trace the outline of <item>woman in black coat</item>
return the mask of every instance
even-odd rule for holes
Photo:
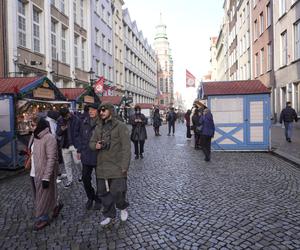
[[[153,124],[155,135],[156,136],[160,136],[161,134],[159,133],[159,129],[161,125],[162,120],[160,116],[159,110],[160,109],[156,108],[153,115]]]
[[[137,105],[135,107],[135,113],[131,116],[130,121],[130,122],[132,126],[131,140],[133,141],[135,148],[135,159],[143,158],[145,140],[147,139],[147,134],[145,125],[147,124],[147,120],[145,116],[141,113],[141,107]]]

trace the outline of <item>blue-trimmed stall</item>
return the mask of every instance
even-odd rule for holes
[[[11,169],[11,170],[23,167],[24,157],[19,155],[20,150],[26,148],[29,135],[19,134],[17,115],[20,111],[22,105],[29,105],[30,103],[39,102],[47,104],[60,102],[67,104],[65,97],[53,83],[46,77],[18,77],[14,78],[1,78],[0,81],[0,169]]]
[[[269,151],[271,146],[270,141],[271,114],[270,111],[270,91],[259,81],[243,81],[209,82],[202,83],[202,99],[206,99],[207,105],[213,114],[215,126],[215,135],[212,141],[212,147],[214,150],[237,151]]]

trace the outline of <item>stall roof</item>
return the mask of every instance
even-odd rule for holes
[[[52,81],[45,76],[41,76],[43,77],[18,77],[0,78],[0,93],[5,94],[19,94],[24,98],[32,98],[33,94],[32,92],[36,89],[43,86],[46,82],[47,88],[53,90],[54,95],[53,99],[60,100],[65,100],[64,96],[55,85]],[[49,99],[48,96],[46,97],[39,97],[42,99]]]
[[[60,88],[60,90],[63,94],[68,100],[77,100],[77,98],[85,92],[85,89],[83,88]]]
[[[135,104],[138,105],[142,108],[140,109],[152,109],[155,105],[154,104],[146,103],[139,103]]]
[[[101,96],[100,99],[102,103],[112,103],[114,105],[120,105],[122,98],[122,96]]]
[[[11,94],[15,94],[30,84],[41,78],[39,77],[12,77],[8,78],[0,78],[0,93]]]
[[[259,94],[270,93],[270,90],[259,80],[243,80],[239,81],[221,81],[203,82],[203,87],[204,97],[215,95],[231,95],[252,94]]]

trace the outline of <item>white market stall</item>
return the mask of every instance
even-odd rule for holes
[[[248,80],[244,81],[234,81],[212,82],[203,82],[199,90],[201,93],[197,96],[202,96],[202,99],[207,101],[207,105],[213,115],[216,129],[214,138],[212,140],[212,148],[215,150],[250,151],[269,151],[271,147],[270,142],[270,128],[271,124],[270,103],[270,90],[258,80]]]

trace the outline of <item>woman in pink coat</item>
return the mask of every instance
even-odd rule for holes
[[[34,230],[39,230],[50,224],[50,215],[53,218],[57,217],[63,205],[57,203],[57,187],[56,182],[58,167],[57,142],[54,136],[50,133],[49,124],[45,119],[41,118],[42,119],[34,119],[33,124],[35,128],[33,134],[33,138],[30,148],[32,154],[31,157],[31,168],[30,175],[32,178],[33,187],[34,191],[35,211],[34,210],[36,221],[34,225]]]

